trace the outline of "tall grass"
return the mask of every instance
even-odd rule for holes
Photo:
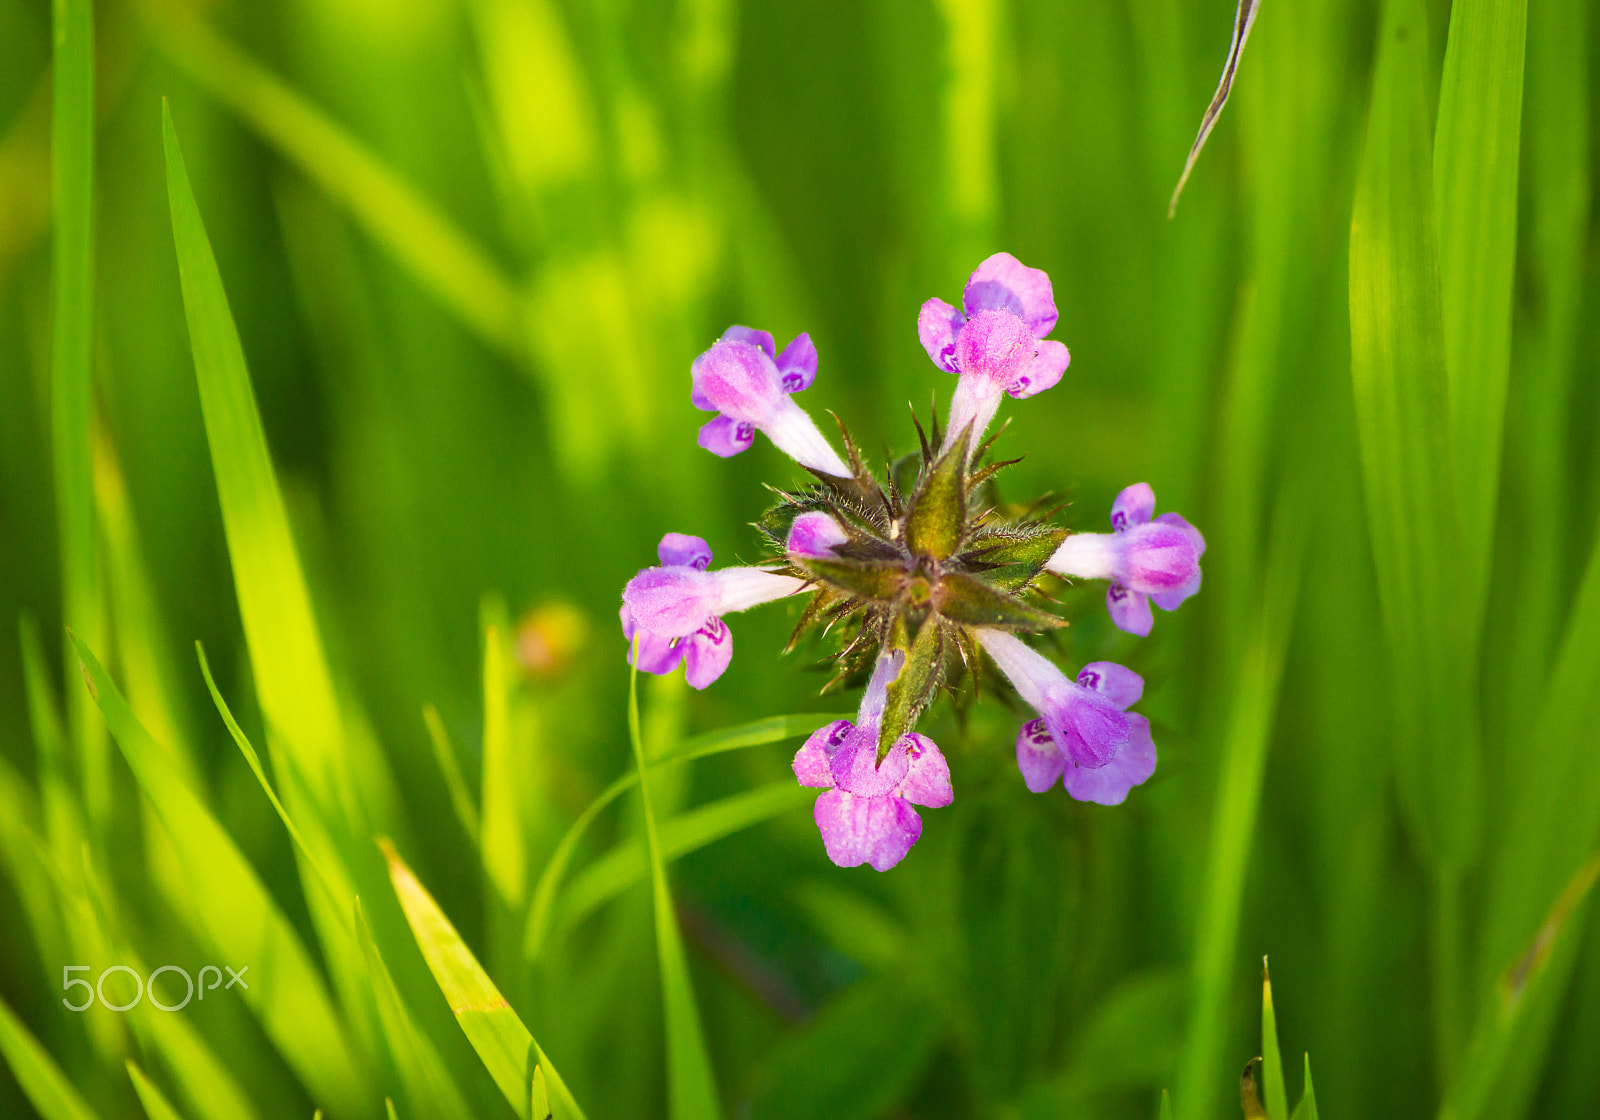
[[[1583,0],[1305,0],[1261,5],[1228,102],[1169,221],[1166,209],[1227,50],[1235,3],[888,0],[781,3],[490,0],[199,5],[168,0],[0,0],[0,613],[17,637],[0,655],[0,1115],[58,1118],[443,1117],[1225,1117],[1588,1117],[1600,1110],[1600,936],[1588,917],[1600,837],[1600,456],[1592,192],[1594,15]],[[1092,588],[1065,587],[1059,661],[1121,660],[1142,674],[1161,765],[1117,808],[1025,792],[1010,757],[1017,716],[997,697],[925,721],[951,761],[957,797],[890,874],[829,865],[788,766],[797,742],[854,699],[818,696],[807,650],[779,657],[793,612],[740,615],[734,667],[708,691],[627,673],[617,593],[667,530],[703,535],[721,558],[758,556],[751,520],[792,467],[762,444],[732,465],[696,448],[687,366],[731,321],[815,337],[822,357],[812,403],[844,414],[869,454],[902,452],[903,408],[954,389],[916,344],[916,308],[1001,248],[1050,273],[1074,362],[1061,386],[1009,408],[1017,490],[1056,491],[1068,526],[1099,531],[1113,494],[1141,478],[1207,534],[1205,590],[1137,645],[1105,623]],[[175,1012],[182,970],[220,982]],[[1273,960],[1256,1035],[1257,968]]]

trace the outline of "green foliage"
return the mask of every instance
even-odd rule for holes
[[[1600,553],[1592,184],[1595,5],[1585,0],[1014,3],[497,0],[206,5],[0,0],[0,613],[20,639],[0,651],[0,1115],[60,1120],[503,1117],[1232,1117],[1236,1083],[1265,1120],[1436,1115],[1446,1120],[1593,1115],[1600,975],[1593,897],[1600,837]],[[853,536],[838,560],[807,564],[823,592],[730,619],[738,656],[715,687],[647,689],[632,727],[617,593],[668,530],[704,535],[723,563],[756,563],[805,509],[828,509]],[[875,639],[905,650],[884,733],[917,720],[950,759],[956,796],[890,874],[828,864],[789,762],[804,736],[846,714]],[[1138,671],[1161,763],[1117,808],[1024,791],[1011,757],[1022,710],[964,675],[974,625],[1015,628],[1068,669],[1107,659]],[[939,414],[955,384],[917,345],[916,311],[1000,249],[1050,273],[1073,366],[1051,391],[1000,406],[1010,426],[969,459],[902,430],[906,400]],[[763,442],[731,463],[698,449],[687,367],[731,322],[815,338],[822,364],[803,406],[848,416],[881,481],[833,484],[793,469]],[[1205,589],[1136,644],[1108,626],[1096,588],[1040,574],[1067,531],[1102,531],[1113,494],[1140,479],[1206,534]],[[63,966],[250,968],[250,987],[211,990],[179,1011],[63,1008]],[[1255,1036],[1253,961],[1280,967]],[[752,529],[761,478],[780,488],[777,510]],[[1299,1096],[1282,1055],[1318,1053]],[[938,581],[908,575],[907,554],[938,565]]]

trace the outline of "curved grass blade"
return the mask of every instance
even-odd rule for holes
[[[130,1058],[125,1064],[130,1080],[149,1120],[183,1120],[182,1116],[170,1103],[155,1084],[151,1081]]]
[[[417,1028],[374,941],[359,899],[354,908],[355,931],[373,988],[380,1021],[396,1073],[416,1115],[445,1120],[471,1120],[471,1112],[454,1081],[426,1035]]]
[[[528,1120],[534,1070],[542,1067],[561,1120],[583,1120],[583,1113],[532,1035],[488,976],[439,907],[387,839],[380,839],[394,889],[423,955],[462,1030],[518,1116]]]
[[[524,940],[524,953],[528,960],[536,959],[542,951],[549,932],[556,895],[582,836],[601,811],[639,781],[637,770],[620,777],[604,790],[579,816],[561,839],[541,874],[534,893]],[[843,716],[838,715],[802,714],[769,717],[734,727],[702,734],[678,742],[650,765],[651,769],[751,747],[770,744],[805,735]]]
[[[431,703],[423,707],[423,717],[436,762],[444,778],[454,811],[464,830],[476,846],[480,837],[480,818],[463,776],[447,731],[435,707]]]
[[[664,859],[669,862],[743,830],[815,801],[815,794],[791,780],[782,780],[696,808],[667,821],[661,828],[661,842]],[[576,876],[563,899],[560,918],[564,929],[643,879],[651,871],[645,846],[636,838],[623,843]]]
[[[331,882],[270,783],[257,753],[233,715],[215,682],[202,644],[196,641],[196,651],[203,678],[212,699],[230,734],[304,859],[311,868],[330,901],[337,908],[343,900],[335,892]]]
[[[125,758],[170,836],[198,897],[208,902],[195,908],[196,935],[219,956],[245,963],[271,962],[273,982],[252,986],[239,994],[292,1068],[315,1096],[344,1114],[363,1116],[372,1094],[320,976],[293,929],[228,834],[184,782],[170,753],[159,746],[134,716],[125,699],[88,647],[73,637],[79,669]]]
[[[1197,135],[1189,152],[1183,169],[1169,202],[1168,219],[1174,217],[1181,194],[1199,157],[1229,98],[1240,61],[1257,13],[1259,0],[1239,0],[1228,55],[1217,87],[1205,112]]]
[[[667,1035],[669,1114],[672,1120],[717,1120],[721,1114],[715,1084],[665,870],[665,861],[652,802],[640,727],[637,694],[637,667],[631,671],[628,717],[629,731],[639,777],[652,875],[657,944]]]
[[[524,352],[520,305],[515,285],[481,248],[380,160],[322,112],[228,41],[197,19],[173,13],[152,22],[153,37],[166,55],[277,149],[342,206],[427,289],[465,325],[492,346],[514,357]]]
[[[4,1000],[0,998],[0,1051],[24,1093],[44,1120],[96,1120],[96,1114],[85,1102],[50,1056],[12,1011]]]

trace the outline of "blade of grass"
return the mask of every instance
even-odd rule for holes
[[[1301,1100],[1294,1110],[1291,1120],[1319,1120],[1309,1057],[1308,1052],[1304,1057],[1304,1092]]]
[[[1436,126],[1433,171],[1438,230],[1443,335],[1450,390],[1456,494],[1460,504],[1463,596],[1453,607],[1468,616],[1465,641],[1475,650],[1486,602],[1501,465],[1501,448],[1511,356],[1512,299],[1517,237],[1519,164],[1527,8],[1527,0],[1459,0],[1452,4]]]
[[[476,846],[480,841],[480,817],[462,774],[448,733],[434,706],[429,704],[423,707],[423,716],[436,762],[446,783],[453,809],[464,830]]]
[[[202,644],[197,641],[195,647],[202,675],[210,695],[232,738],[278,815],[302,857],[312,869],[319,884],[336,909],[348,900],[335,893],[334,886],[281,801],[268,778],[257,753],[233,715],[215,682]]]
[[[815,795],[791,781],[782,780],[696,808],[666,822],[660,829],[663,858],[669,862],[743,830],[815,801]],[[645,847],[636,837],[623,843],[576,876],[561,902],[561,925],[565,929],[646,877],[651,872]]]
[[[95,1120],[96,1114],[85,1102],[50,1056],[12,1011],[4,1000],[0,998],[0,1056],[4,1057],[27,1098],[44,1120]]]
[[[1464,589],[1432,175],[1427,19],[1420,0],[1388,0],[1383,15],[1366,142],[1358,176],[1350,243],[1350,311],[1353,384],[1370,534],[1394,678],[1396,775],[1409,826],[1432,872],[1434,894],[1430,923],[1435,1060],[1440,1078],[1447,1081],[1460,1051],[1464,1006],[1459,878],[1477,843],[1482,778],[1475,708],[1469,684],[1477,623],[1459,605]]]
[[[316,1097],[352,1115],[364,1115],[371,1093],[320,976],[293,929],[257,877],[256,873],[200,799],[185,785],[170,754],[150,738],[92,652],[81,641],[73,640],[80,672],[137,779],[172,838],[197,897],[207,901],[195,909],[195,935],[219,957],[248,964],[271,962],[272,983],[254,985],[239,994],[287,1061]]]
[[[130,1058],[126,1063],[126,1069],[131,1082],[149,1120],[183,1120],[182,1116],[168,1101],[157,1086],[149,1079]]]
[[[1281,486],[1275,509],[1259,609],[1245,648],[1224,741],[1223,766],[1214,809],[1205,887],[1195,940],[1193,970],[1195,1003],[1188,1041],[1180,1067],[1178,1109],[1185,1120],[1198,1120],[1211,1114],[1215,1071],[1221,1064],[1227,1029],[1227,1009],[1244,886],[1258,813],[1267,752],[1273,728],[1287,647],[1294,623],[1309,531],[1302,485],[1296,478]]]
[[[1269,1120],[1288,1120],[1288,1103],[1273,1001],[1269,967],[1264,957],[1263,966],[1261,1033],[1262,1041],[1262,1067],[1265,1095],[1265,1106]]]
[[[628,721],[645,820],[653,888],[657,945],[667,1036],[669,1115],[673,1120],[715,1120],[721,1115],[714,1077],[695,1000],[687,962],[667,880],[662,845],[654,815],[640,726],[637,696],[637,667],[630,672]]]
[[[462,1030],[518,1116],[528,1120],[533,1070],[542,1067],[558,1108],[559,1120],[583,1120],[583,1113],[538,1044],[468,948],[437,904],[388,841],[380,839],[395,891],[423,955]]]
[[[579,816],[557,844],[536,885],[525,934],[524,954],[531,962],[541,954],[549,931],[555,899],[578,844],[589,826],[603,809],[639,782],[638,772],[632,771],[621,776],[603,791]],[[822,714],[803,714],[771,717],[685,739],[677,743],[651,764],[651,769],[751,747],[765,745],[808,734],[842,716]]]
[[[1206,143],[1229,98],[1240,61],[1257,14],[1258,0],[1238,0],[1229,50],[1218,85],[1204,114],[1196,137],[1187,156],[1182,172],[1169,201],[1168,218],[1174,218],[1181,194]]]
[[[483,830],[481,848],[485,876],[508,912],[518,916],[527,895],[527,857],[522,815],[522,790],[516,776],[511,738],[510,687],[506,664],[506,611],[502,602],[486,600],[484,606],[482,687],[484,708],[482,785],[481,797]]]
[[[164,53],[337,201],[442,304],[488,344],[516,358],[524,352],[521,307],[516,285],[470,238],[367,149],[312,104],[202,22],[171,8],[150,20],[153,37]]]
[[[394,1067],[411,1107],[417,1116],[470,1120],[471,1112],[455,1083],[427,1036],[418,1030],[374,941],[359,899],[356,899],[354,913],[355,929],[373,989],[381,1023]]]
[[[64,621],[97,644],[103,644],[104,624],[96,552],[91,457],[93,324],[93,206],[95,105],[93,16],[91,0],[55,0],[52,6],[53,40],[53,158],[52,195],[54,226],[52,253],[51,422]],[[86,817],[95,832],[104,828],[111,806],[109,745],[90,701],[75,689],[68,703],[69,725],[78,756]],[[73,656],[65,650],[65,664],[71,672]]]
[[[1566,931],[1579,923],[1573,920],[1600,875],[1600,851],[1585,861],[1560,892],[1535,935],[1518,958],[1501,974],[1490,1000],[1478,1018],[1459,1079],[1453,1084],[1439,1113],[1440,1120],[1476,1120],[1487,1113],[1495,1087],[1507,1063],[1514,1059],[1516,1047],[1525,1040],[1522,1031],[1527,1011],[1544,993],[1540,990],[1553,982],[1559,990],[1573,958],[1565,943],[1576,940]],[[1565,968],[1551,968],[1558,953],[1565,958]]]

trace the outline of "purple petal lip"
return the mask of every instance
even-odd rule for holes
[[[776,354],[774,339],[770,332],[737,325],[728,328],[722,335],[721,341],[746,343],[760,349],[770,358],[774,358]]]
[[[749,421],[739,420],[725,414],[720,414],[700,428],[697,439],[698,445],[720,457],[727,458],[749,449],[754,441],[755,425]]]
[[[808,333],[803,332],[795,337],[777,357],[775,362],[784,391],[790,393],[798,392],[810,387],[817,375],[818,357],[816,348]]]
[[[717,581],[710,573],[687,567],[655,567],[642,570],[624,587],[624,603],[639,626],[661,637],[672,638],[685,637],[697,630],[716,614],[719,596]]]
[[[1122,804],[1132,787],[1143,783],[1153,774],[1157,763],[1156,749],[1151,736],[1148,720],[1141,716],[1129,713],[1129,741],[1111,762],[1097,769],[1067,768],[1063,784],[1074,799],[1108,805]]]
[[[1114,499],[1111,516],[1112,529],[1119,533],[1150,521],[1154,510],[1155,498],[1152,488],[1146,483],[1141,482],[1124,488]]]
[[[691,368],[692,383],[691,400],[697,407],[709,411],[717,411],[733,418],[760,426],[785,396],[775,361],[760,345],[725,337],[696,359]]]
[[[684,659],[687,683],[697,690],[706,688],[723,674],[731,663],[732,651],[731,633],[722,619],[713,617],[692,634],[680,641]]]
[[[1139,636],[1147,636],[1153,627],[1153,618],[1147,594],[1130,588],[1114,579],[1107,591],[1107,608],[1114,625],[1125,632]]]
[[[963,296],[964,309],[969,317],[983,310],[1006,310],[1022,319],[1035,338],[1042,338],[1054,328],[1058,317],[1048,276],[1043,270],[1028,268],[1008,253],[1002,252],[991,256],[981,263],[970,277]]]
[[[924,303],[919,314],[918,325],[919,338],[934,364],[947,372],[954,373],[960,372],[955,360],[957,336],[966,320],[962,313],[942,300],[935,298]]]

